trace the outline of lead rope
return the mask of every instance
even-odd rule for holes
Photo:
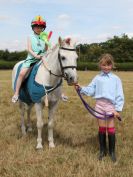
[[[104,120],[111,118],[115,117],[114,116],[113,114],[109,115],[105,114],[105,115],[99,112],[94,109],[89,105],[88,104],[82,97],[80,93],[80,91],[78,87],[77,89],[75,84],[75,89],[77,92],[77,93],[85,107],[88,111],[88,112],[94,116],[95,117],[99,119]],[[118,117],[118,120],[121,121],[122,120],[121,117]],[[102,114],[103,117],[101,117]],[[98,114],[100,115],[95,115]]]

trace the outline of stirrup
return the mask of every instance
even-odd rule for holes
[[[18,101],[19,95],[14,95],[12,98],[12,103],[16,103]]]

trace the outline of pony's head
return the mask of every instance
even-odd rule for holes
[[[76,52],[76,43],[70,38],[69,38],[62,40],[60,36],[58,40],[59,45],[60,49],[59,47],[59,58],[62,74],[63,74],[65,79],[69,85],[73,85],[73,84],[77,83],[77,69],[76,71],[77,64],[77,60],[78,56]]]

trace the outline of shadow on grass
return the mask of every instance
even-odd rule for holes
[[[69,137],[64,134],[61,133],[63,132],[57,131],[55,128],[53,131],[55,145],[57,146],[61,145],[66,147],[77,148],[85,148],[86,151],[91,151],[93,153],[97,152],[98,148],[98,139],[97,134],[95,135],[91,135],[85,136],[87,137],[82,140],[82,138],[81,137],[79,142],[78,138],[72,137],[74,136],[69,136]],[[48,125],[49,124],[45,123],[42,130],[42,143],[44,146],[44,143],[48,142]],[[31,132],[27,132],[27,136],[32,139],[33,138],[37,138],[37,134],[38,134],[35,120],[33,123],[32,121],[32,125],[33,131]],[[22,137],[22,136],[18,138],[18,139]],[[21,132],[21,129],[20,130]]]

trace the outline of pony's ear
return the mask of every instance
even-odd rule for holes
[[[60,36],[58,39],[59,46],[62,46],[63,42],[62,38]]]

